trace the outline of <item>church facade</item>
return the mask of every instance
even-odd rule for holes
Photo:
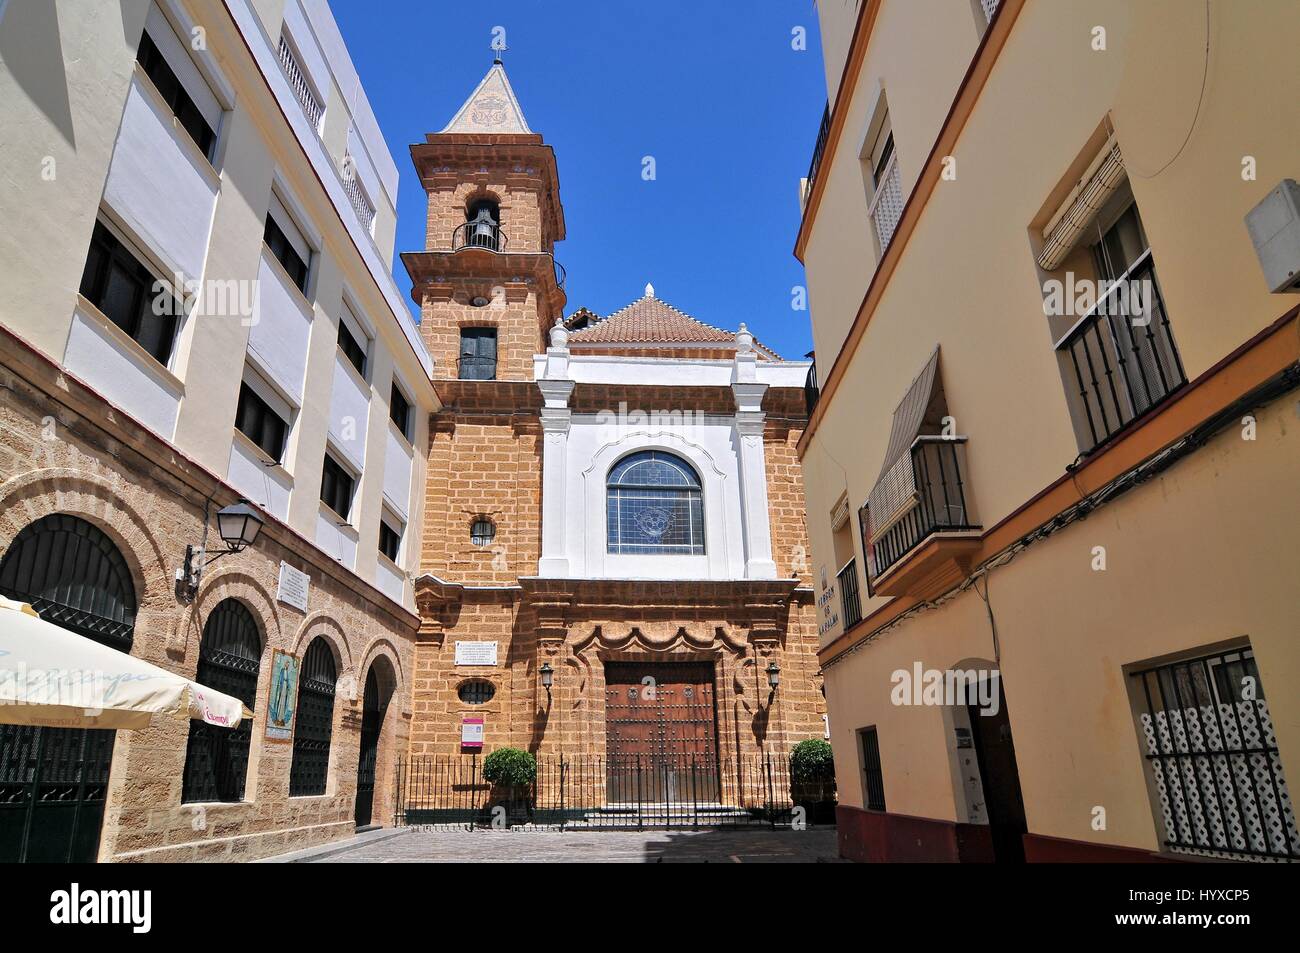
[[[724,766],[752,755],[783,755],[799,740],[825,737],[824,703],[816,658],[817,629],[806,549],[804,501],[796,445],[805,425],[806,362],[782,360],[745,330],[722,331],[675,309],[647,286],[643,296],[608,316],[567,308],[563,270],[553,253],[566,231],[553,149],[528,127],[502,66],[497,62],[448,126],[410,149],[429,202],[425,250],[403,254],[421,310],[421,332],[436,369],[433,383],[442,408],[431,416],[422,552],[415,588],[421,623],[414,648],[409,753],[455,760],[509,745],[546,756],[668,759],[686,757]]]

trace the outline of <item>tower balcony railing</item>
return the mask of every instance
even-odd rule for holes
[[[964,474],[965,436],[950,437],[923,435],[917,437],[910,449],[916,493],[909,507],[893,519],[883,531],[872,525],[866,506],[860,514],[864,531],[864,546],[867,556],[867,577],[874,594],[891,595],[914,591],[918,582],[952,560],[955,555],[974,545],[970,532],[980,528],[972,518]],[[949,540],[949,551],[942,548],[915,576],[900,581],[899,585],[882,584],[882,579],[934,536],[959,533],[960,539]]]
[[[505,252],[508,244],[508,237],[498,224],[490,222],[468,221],[454,229],[452,237],[452,247],[453,251],[468,247],[485,249],[497,252]]]
[[[465,248],[479,248],[505,254],[508,247],[508,236],[499,224],[489,222],[469,221],[455,227],[452,236],[452,251],[458,251]],[[566,269],[551,255],[556,286],[563,289],[567,276]]]

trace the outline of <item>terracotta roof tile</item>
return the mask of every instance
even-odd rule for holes
[[[569,339],[571,344],[614,344],[719,345],[722,350],[734,345],[735,334],[704,323],[652,295],[648,294],[621,309],[579,330],[572,332]],[[759,351],[769,356],[776,356],[756,342]]]

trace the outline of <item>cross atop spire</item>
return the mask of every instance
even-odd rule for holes
[[[532,130],[528,126],[500,59],[500,51],[496,51],[494,62],[484,78],[441,133],[531,134]]]

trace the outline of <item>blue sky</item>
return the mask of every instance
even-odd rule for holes
[[[331,0],[331,6],[400,171],[397,251],[424,247],[424,195],[412,168],[407,147],[443,127],[491,66],[492,27],[506,29],[505,67],[529,123],[556,150],[568,238],[556,247],[556,257],[567,269],[568,313],[584,305],[604,316],[640,296],[648,280],[659,297],[707,323],[733,330],[743,320],[761,340],[788,358],[801,358],[812,345],[807,312],[791,310],[791,288],[805,281],[792,249],[799,219],[796,184],[807,168],[826,96],[813,0],[750,0],[549,3],[538,0],[451,3],[438,0]],[[792,29],[805,27],[807,50],[792,50]],[[642,157],[654,156],[657,178],[642,180]],[[394,270],[400,287],[410,289],[401,261]]]

